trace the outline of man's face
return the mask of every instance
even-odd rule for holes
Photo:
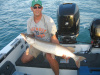
[[[37,4],[35,5],[33,6],[35,7],[31,7],[32,12],[33,10],[34,16],[39,16],[43,13],[42,12],[43,7]]]

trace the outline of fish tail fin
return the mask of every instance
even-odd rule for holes
[[[87,58],[83,57],[84,56],[76,56],[74,60],[75,60],[76,65],[79,69],[80,65],[80,61],[82,61]]]

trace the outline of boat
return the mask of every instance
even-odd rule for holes
[[[75,51],[74,53],[77,55],[84,56],[86,59],[83,61],[81,61],[80,68],[78,68],[75,64],[74,60],[70,58],[66,63],[66,60],[64,59],[56,56],[56,60],[58,61],[59,65],[59,71],[60,75],[100,75],[100,19],[95,19],[91,22],[90,29],[89,28],[91,39],[91,43],[77,43],[77,41],[76,39],[79,34],[80,16],[79,12],[79,8],[78,8],[77,4],[73,3],[64,3],[59,6],[57,13],[58,25],[58,29],[57,36],[60,42],[60,46],[61,45],[65,47],[72,47]],[[42,53],[36,58],[29,62],[24,64],[21,61],[21,57],[22,55],[29,46],[27,42],[23,39],[21,35],[20,34],[7,45],[1,50],[0,51],[0,75],[54,75],[54,74],[47,60],[43,57]]]

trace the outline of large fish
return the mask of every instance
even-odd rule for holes
[[[80,66],[80,61],[85,60],[83,59],[87,59],[85,57],[81,56],[77,56],[69,50],[66,48],[60,45],[48,42],[46,42],[36,39],[32,37],[27,34],[21,33],[21,34],[24,39],[24,41],[25,39],[27,43],[31,45],[35,48],[39,50],[47,53],[54,54],[54,55],[62,57],[63,56],[69,57],[73,58],[75,62],[77,67],[79,68]]]

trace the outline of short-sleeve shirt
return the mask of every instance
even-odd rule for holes
[[[55,35],[57,31],[56,25],[55,24],[52,18],[43,14],[42,15],[41,20],[37,23],[34,22],[34,16],[32,16],[28,19],[27,24],[27,33],[30,34],[34,34],[35,38],[38,39],[45,41],[50,41],[51,35]]]

